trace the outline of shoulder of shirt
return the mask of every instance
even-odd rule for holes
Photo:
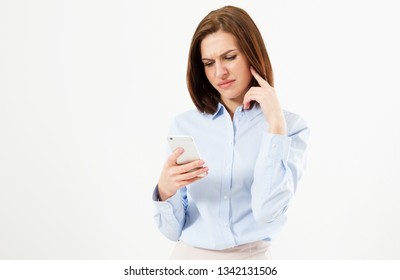
[[[201,112],[196,109],[190,109],[177,114],[176,116],[175,114],[174,120],[186,119],[191,118],[199,117],[210,116],[210,115]]]
[[[287,125],[287,126],[289,133],[294,132],[308,128],[308,126],[307,122],[301,115],[285,110],[283,110]]]

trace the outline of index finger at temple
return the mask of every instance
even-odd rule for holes
[[[270,86],[268,82],[261,76],[258,74],[256,70],[252,67],[250,67],[251,72],[253,76],[262,88],[263,87]]]

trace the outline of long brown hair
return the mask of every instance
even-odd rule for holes
[[[254,22],[247,12],[240,8],[232,6],[226,6],[210,12],[199,24],[193,36],[190,47],[188,60],[187,73],[187,86],[192,100],[199,111],[211,114],[216,112],[218,104],[221,100],[219,92],[211,85],[206,76],[201,58],[200,44],[205,37],[220,30],[232,34],[236,39],[242,52],[249,62],[252,67],[272,86],[274,86],[273,73],[272,68],[266,48],[261,34]],[[250,86],[258,86],[257,81],[253,78]]]

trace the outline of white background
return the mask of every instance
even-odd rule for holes
[[[272,254],[274,259],[400,259],[400,185],[397,179],[400,135],[399,126],[399,52],[398,28],[400,24],[396,1],[263,1],[102,1],[0,0],[0,259],[167,259],[174,244],[159,233],[153,220],[154,209],[151,196],[164,160],[165,138],[171,118],[182,111],[193,108],[185,83],[186,60],[192,34],[200,20],[211,10],[230,4],[242,7],[251,15],[263,34],[275,73],[275,85],[283,107],[306,118],[312,130],[308,169],[288,212],[288,222],[281,235],[274,241]]]

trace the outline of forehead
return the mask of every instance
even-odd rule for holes
[[[210,58],[221,55],[228,50],[235,49],[239,49],[238,45],[237,40],[233,34],[229,33],[220,30],[208,35],[203,39],[200,45],[201,58]]]

